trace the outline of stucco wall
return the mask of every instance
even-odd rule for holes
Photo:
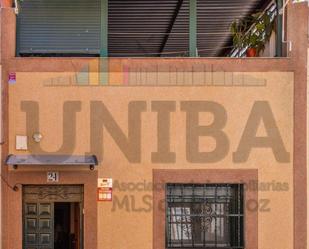
[[[2,58],[1,56],[2,52],[2,48],[1,44],[2,40],[1,35],[2,34],[1,29],[2,24],[1,17],[2,12],[0,7],[0,84],[1,94],[2,92]],[[0,184],[0,238],[2,238],[2,181]],[[0,96],[0,135],[1,139],[0,140],[2,140],[2,93]],[[0,146],[0,160],[2,160],[2,149]],[[2,249],[2,243],[0,243],[0,249]],[[2,173],[1,170],[0,173]]]
[[[309,61],[307,58],[307,80],[307,85],[309,85]],[[309,223],[307,222],[308,229],[307,230],[307,248],[309,248]],[[308,95],[309,97],[309,89],[307,86],[307,111],[309,107]],[[309,169],[308,171],[309,164],[308,155],[307,158],[307,178],[309,175]],[[309,117],[307,114],[307,130],[309,126]],[[307,217],[309,217],[309,208],[307,208]],[[309,184],[307,184],[307,191],[309,191]],[[307,134],[307,139],[309,142],[309,134]],[[306,57],[309,58],[309,48],[308,50],[308,56]],[[309,204],[309,200],[307,200],[308,205]],[[306,149],[309,150],[309,148]]]
[[[0,225],[0,238],[2,238],[2,185],[3,183],[1,181],[0,186]],[[2,140],[2,106],[2,94],[0,94],[0,128],[0,139]],[[0,89],[2,89],[2,67],[0,62]],[[0,160],[2,160],[2,158],[1,153],[2,149],[0,146]],[[2,243],[0,243],[0,249],[2,248]],[[1,18],[1,10],[0,12],[0,20]],[[0,55],[1,57],[1,53],[0,51]],[[1,41],[1,36],[0,39]],[[0,26],[1,28],[1,24]],[[1,31],[0,33],[1,35]]]
[[[90,101],[102,101],[106,106],[120,127],[127,135],[128,127],[128,104],[133,101],[146,101],[147,111],[142,113],[141,163],[129,163],[108,132],[104,131],[104,161],[99,164],[98,171],[99,177],[110,177],[119,183],[152,183],[152,169],[258,169],[259,182],[268,184],[275,183],[288,183],[288,189],[280,191],[269,190],[259,191],[258,196],[259,200],[269,200],[269,206],[270,210],[258,212],[258,241],[260,249],[271,249],[275,248],[288,249],[293,248],[293,122],[293,73],[266,72],[268,73],[245,73],[244,76],[251,82],[265,82],[265,85],[194,86],[166,87],[136,86],[132,87],[106,86],[47,86],[46,82],[53,78],[61,77],[65,78],[73,74],[65,73],[17,73],[17,83],[9,85],[9,153],[15,154],[30,153],[15,150],[15,135],[27,135],[32,149],[31,153],[36,153],[38,148],[32,140],[32,134],[27,134],[26,127],[26,114],[21,109],[21,101],[36,101],[39,105],[40,110],[39,119],[40,125],[39,131],[43,136],[40,146],[44,150],[50,152],[58,150],[62,143],[63,102],[68,101],[81,101],[81,109],[77,114],[76,127],[77,133],[74,154],[83,154],[90,151],[90,112]],[[153,216],[152,209],[147,211],[135,211],[140,208],[149,208],[143,201],[143,197],[153,195],[151,190],[130,191],[126,188],[122,189],[114,188],[114,202],[98,203],[98,248],[114,248],[140,249],[151,248],[154,240],[152,234],[153,226]],[[227,115],[227,123],[223,130],[227,134],[230,144],[228,154],[221,160],[215,163],[189,163],[186,157],[186,113],[180,110],[181,101],[213,101],[219,103],[225,108]],[[290,159],[288,163],[278,163],[275,159],[271,149],[253,149],[248,160],[244,163],[234,163],[232,157],[238,146],[244,129],[253,106],[256,101],[268,101],[280,132],[285,148],[290,154]],[[151,111],[152,101],[176,101],[176,111],[171,114],[171,126],[170,130],[171,151],[176,152],[176,163],[151,163],[151,153],[157,151],[157,114]],[[208,151],[216,147],[213,139],[204,137],[200,139],[200,151]],[[130,203],[129,209],[113,206],[116,200],[122,200],[129,197]],[[200,125],[209,125],[212,121],[212,115],[200,114]],[[257,136],[266,136],[264,127],[261,123]],[[215,77],[226,77],[225,73],[219,74]],[[20,170],[34,170],[24,168]]]

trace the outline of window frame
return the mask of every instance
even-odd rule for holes
[[[170,249],[175,248],[228,248],[243,249],[245,244],[244,237],[244,218],[245,214],[244,205],[244,184],[195,184],[167,183],[165,187],[166,191],[166,248]],[[185,218],[190,237],[189,239],[184,239],[182,230],[180,239],[174,240],[171,232],[173,225],[177,227],[177,235],[179,224],[181,229],[184,223],[182,218]],[[208,221],[211,228],[215,227],[215,234],[211,235],[212,239],[207,240],[206,231],[198,228],[205,220]],[[194,213],[195,208],[201,209],[204,204],[209,204],[209,214]],[[218,223],[224,234],[223,239],[220,243],[217,231]],[[180,214],[170,214],[173,208],[180,208]],[[199,235],[194,233],[194,229],[198,229],[202,234]],[[190,209],[188,214],[184,213],[184,209]],[[220,208],[219,204],[222,204],[223,209]],[[234,226],[238,227],[233,231]],[[220,211],[225,211],[221,215]],[[220,223],[223,218],[224,223]]]
[[[220,184],[218,183],[227,184],[243,184],[247,186],[254,181],[258,181],[258,170],[254,169],[205,169],[207,170],[199,169],[190,170],[186,169],[181,170],[171,169],[153,169],[153,182],[155,187],[153,193],[153,249],[167,249],[166,244],[166,208],[165,203],[166,189],[164,186],[168,183],[178,183],[182,184],[186,183],[195,184]],[[258,249],[258,210],[246,210],[244,218],[244,248]],[[256,189],[244,187],[244,208],[249,207],[251,208],[254,203],[258,203],[258,193]]]

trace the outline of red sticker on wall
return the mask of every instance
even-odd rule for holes
[[[101,187],[103,188],[97,188],[97,200],[100,201],[112,201],[112,188],[107,188]]]
[[[100,201],[112,201],[112,194],[113,182],[112,178],[98,178],[97,195],[97,200]]]
[[[16,82],[16,73],[9,73],[9,78],[8,83],[11,84],[15,84]]]

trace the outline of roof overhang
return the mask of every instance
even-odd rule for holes
[[[96,156],[94,155],[88,155],[90,156],[82,155],[11,155],[13,154],[7,156],[6,163],[7,165],[11,165],[15,169],[17,169],[19,165],[26,166],[36,166],[34,165],[43,166],[89,166],[92,171],[96,165],[97,166],[98,165],[98,161]]]

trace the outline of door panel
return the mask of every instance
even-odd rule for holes
[[[54,249],[53,240],[54,242],[53,236],[54,232],[53,219],[53,203],[29,203],[25,202],[24,205],[24,249]]]

